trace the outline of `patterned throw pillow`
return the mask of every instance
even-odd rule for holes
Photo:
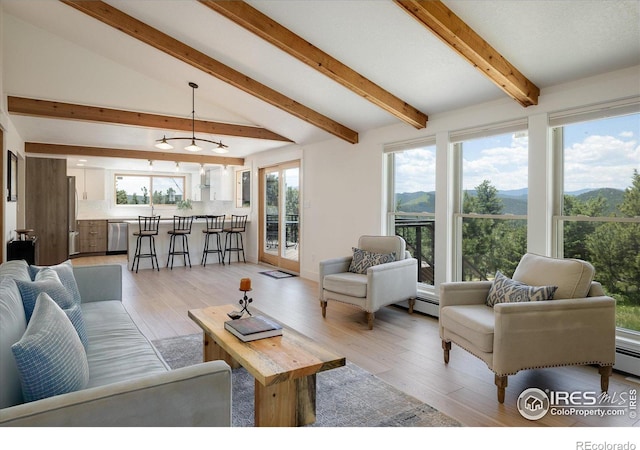
[[[27,322],[29,322],[35,306],[36,300],[40,293],[45,292],[64,310],[70,308],[74,305],[73,297],[62,284],[59,277],[55,271],[47,268],[40,271],[36,274],[34,281],[28,282],[19,280],[15,280],[21,293]]]
[[[486,300],[486,304],[492,307],[496,304],[500,303],[523,302],[551,300],[558,286],[530,286],[520,282],[511,279],[505,276],[499,271],[497,271]]]
[[[50,268],[43,268],[35,274],[35,280],[30,282],[18,280],[16,282],[21,294],[27,322],[29,322],[37,299],[40,294],[44,292],[63,309],[73,324],[84,347],[87,348],[88,344],[88,338],[81,309],[79,303],[75,303],[72,294],[65,287],[62,283],[56,271]]]
[[[18,369],[22,386],[23,395],[26,402],[37,400],[82,389],[87,386],[89,379],[89,369],[85,350],[71,322],[61,309],[45,292],[44,293],[38,296],[32,317],[22,338],[11,347]]]
[[[379,254],[353,247],[353,257],[349,268],[349,272],[364,274],[366,273],[368,268],[377,265],[395,261],[395,253],[385,254]]]
[[[64,262],[56,265],[48,266],[41,266],[29,265],[29,272],[33,281],[38,273],[44,269],[51,269],[56,272],[62,284],[72,295],[74,303],[79,305],[81,302],[81,298],[78,286],[73,271],[73,266],[70,259]]]

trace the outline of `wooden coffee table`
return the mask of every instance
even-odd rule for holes
[[[188,316],[204,330],[203,351],[203,361],[224,360],[233,368],[242,366],[255,378],[255,426],[300,426],[314,423],[316,419],[316,373],[345,365],[345,358],[323,347],[311,339],[283,325],[283,335],[244,343],[224,328],[224,322],[230,320],[226,314],[238,308],[233,305],[223,305],[188,311]],[[252,315],[266,315],[251,307]]]

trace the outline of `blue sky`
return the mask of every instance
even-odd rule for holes
[[[565,191],[570,192],[583,189],[593,189],[601,187],[624,189],[630,186],[634,168],[640,170],[640,114],[625,116],[565,126],[564,134],[565,150]],[[488,178],[498,190],[513,190],[527,187],[527,136],[520,134],[507,134],[470,141],[463,143],[463,189],[473,189]],[[435,189],[435,147],[427,147],[422,149],[405,152],[396,158],[396,192],[413,192],[421,190],[430,191]]]

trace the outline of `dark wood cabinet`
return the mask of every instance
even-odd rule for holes
[[[106,253],[107,249],[107,220],[78,220],[77,222],[79,234],[79,250],[81,254],[88,253]]]
[[[27,157],[25,181],[26,188],[25,199],[25,226],[34,230],[32,234],[38,238],[38,265],[52,265],[60,263],[68,259],[68,234],[69,230],[68,217],[68,202],[66,165],[66,159],[61,159]]]

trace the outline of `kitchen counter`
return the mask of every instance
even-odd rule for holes
[[[203,231],[206,227],[206,219],[202,216],[196,216],[204,218],[194,218],[192,225],[191,233],[188,238],[189,253],[192,266],[200,265],[204,247],[205,237]],[[158,235],[154,237],[158,262],[161,268],[166,268],[167,262],[170,236],[167,232],[173,228],[173,217],[160,219]],[[139,230],[138,219],[133,220],[122,220],[128,224],[128,259],[130,268],[135,254],[137,237],[132,234]],[[139,265],[139,269],[148,269],[152,268],[150,258],[142,258]],[[218,258],[216,254],[210,254],[207,260],[207,264],[218,264]],[[184,265],[182,256],[175,256],[173,266],[176,267]],[[148,253],[148,239],[142,241],[143,249],[142,253]],[[176,241],[176,249],[181,251],[181,238]],[[214,237],[210,237],[210,246],[216,247]],[[220,240],[224,248],[224,232]],[[235,252],[232,256],[232,263],[235,262]],[[229,225],[230,217],[225,223],[225,226]],[[246,251],[246,240],[245,238],[245,253]]]

